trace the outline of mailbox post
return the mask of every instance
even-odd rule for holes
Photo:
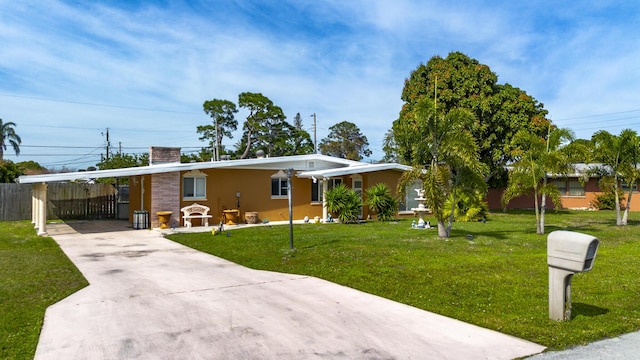
[[[551,320],[564,321],[570,320],[571,316],[571,281],[574,274],[578,272],[585,272],[592,269],[599,244],[599,239],[590,235],[567,231],[552,231],[548,236],[547,243],[547,259],[549,270],[549,316]]]

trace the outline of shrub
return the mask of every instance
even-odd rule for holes
[[[596,199],[593,205],[600,210],[615,210],[615,194],[613,189],[608,189],[600,195],[596,196]],[[622,198],[620,198],[620,207],[624,209]]]
[[[454,209],[454,220],[460,222],[478,221],[486,218],[489,211],[487,202],[484,200],[484,196],[478,192],[472,194],[460,192],[456,192],[456,201]],[[444,209],[445,218],[449,217],[451,213],[453,197],[452,193],[446,201]]]
[[[397,209],[397,200],[392,196],[390,191],[386,184],[382,183],[379,183],[366,190],[366,198],[367,196],[366,204],[373,213],[377,214],[377,219],[380,221],[387,221],[392,220]]]
[[[347,188],[343,183],[325,192],[325,196],[327,211],[344,223],[354,222],[358,220],[362,207],[362,201],[359,195],[354,190]]]

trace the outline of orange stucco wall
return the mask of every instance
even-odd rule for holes
[[[131,222],[133,219],[133,212],[137,210],[145,210],[150,211],[151,207],[151,175],[145,175],[143,176],[134,176],[130,177],[129,182],[130,189],[129,210],[129,221]],[[141,192],[144,185],[144,203],[142,199]]]
[[[257,212],[260,219],[268,219],[272,221],[288,220],[288,198],[271,198],[271,176],[276,172],[272,170],[213,169],[201,171],[206,175],[206,200],[181,200],[181,207],[196,203],[209,206],[212,217],[211,224],[218,224],[222,219],[223,210],[230,209],[238,209],[240,213],[240,220],[244,219],[244,212]],[[292,206],[294,219],[301,219],[305,216],[313,217],[322,215],[322,205],[311,205],[311,184],[309,179],[299,179],[294,176],[292,180]],[[237,193],[240,193],[240,198],[236,197]],[[194,226],[198,222],[194,220]]]
[[[186,200],[182,198],[182,180],[180,186],[180,208],[194,203],[198,203],[209,207],[212,217],[209,221],[210,225],[218,224],[222,219],[223,210],[230,209],[237,209],[240,213],[240,221],[244,221],[245,212],[258,212],[259,220],[281,221],[288,220],[288,198],[271,198],[271,177],[276,171],[272,170],[214,169],[207,169],[201,171],[206,177],[206,199],[193,199]],[[298,221],[306,216],[310,218],[317,216],[322,217],[323,209],[322,204],[311,202],[311,179],[298,178],[294,175],[292,179],[292,198],[293,218]],[[144,177],[144,209],[148,211],[152,208],[151,189],[152,175],[130,177],[130,209],[129,220],[133,221],[133,211],[142,209],[141,191]],[[381,182],[387,184],[394,195],[401,172],[390,170],[362,174],[363,186],[363,193],[369,187]],[[352,187],[352,176],[342,176],[342,183],[349,187]],[[198,226],[202,224],[199,219],[193,219],[193,226]],[[369,215],[366,205],[363,209],[363,218]],[[183,225],[181,214],[173,218],[177,220]],[[181,172],[180,179],[187,173]],[[240,193],[239,199],[236,194]]]
[[[597,196],[602,194],[596,179],[590,179],[585,185],[585,196],[561,196],[562,203],[560,208],[565,209],[591,209],[595,208],[596,200]],[[528,196],[523,196],[515,198],[507,205],[507,209],[534,209],[533,195]],[[487,196],[489,208],[494,210],[498,209],[502,209],[501,199],[504,189],[490,189]],[[634,192],[630,209],[630,211],[640,211],[640,194]],[[547,208],[553,208],[555,204],[547,197]],[[638,200],[634,202],[634,198]]]

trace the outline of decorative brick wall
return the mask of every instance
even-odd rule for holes
[[[159,228],[159,220],[156,213],[159,211],[172,211],[171,221],[179,225],[181,216],[180,211],[180,201],[181,197],[180,188],[180,172],[172,172],[170,173],[160,173],[151,175],[151,206],[150,215],[152,228]],[[166,147],[151,147],[149,153],[151,165],[170,163],[180,163],[180,148]]]
[[[170,173],[161,173],[152,175],[151,186],[151,196],[152,200],[151,205],[151,225],[153,229],[159,227],[159,221],[156,213],[159,211],[172,211],[171,222],[175,221],[177,225],[175,226],[179,226],[181,217],[180,210],[180,172],[172,172]]]

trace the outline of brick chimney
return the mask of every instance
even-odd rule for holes
[[[171,221],[180,224],[180,202],[181,198],[180,185],[181,180],[179,170],[174,172],[151,174],[151,225],[154,228],[159,226],[157,211],[172,211]],[[150,165],[155,165],[173,163],[180,163],[180,154],[181,148],[167,147],[150,147],[149,155]]]
[[[180,163],[180,156],[181,148],[177,147],[155,147],[151,146],[149,153],[149,161],[150,165],[164,164],[169,163]]]

